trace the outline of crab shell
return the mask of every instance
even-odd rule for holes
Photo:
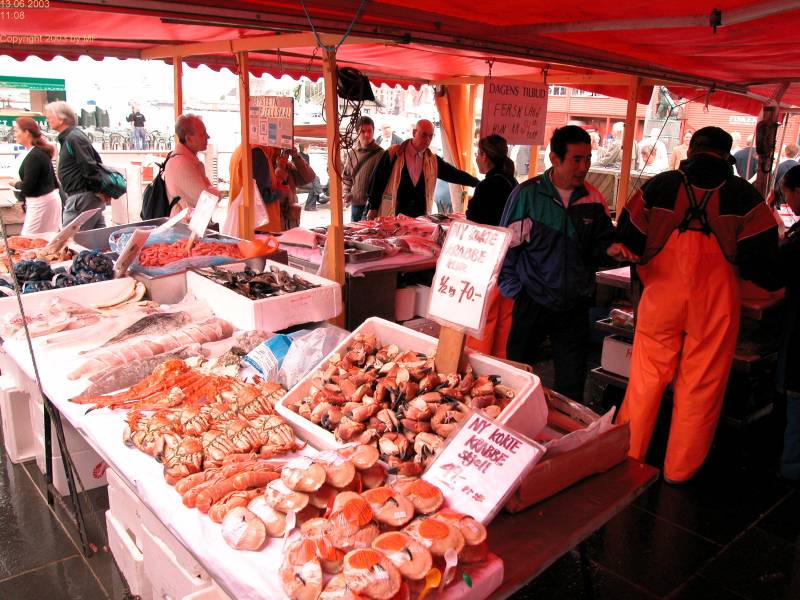
[[[424,578],[432,566],[432,557],[430,551],[418,541],[407,534],[399,531],[392,531],[381,534],[372,543],[372,548],[384,553],[398,569],[403,576],[412,580],[419,580]]]
[[[335,451],[326,451],[321,453],[316,457],[316,461],[325,469],[325,483],[330,486],[341,489],[349,485],[355,476],[355,466],[349,461]]]
[[[416,519],[406,526],[403,531],[423,544],[435,556],[443,556],[446,551],[451,548],[459,554],[463,551],[465,544],[464,537],[457,528],[444,521],[428,517]]]
[[[222,520],[222,535],[226,542],[232,547],[238,550],[256,551],[263,547],[266,537],[266,531],[265,524],[253,513],[244,507],[236,507],[228,512]]]
[[[333,501],[339,492],[333,487],[325,483],[320,489],[310,494],[309,504],[320,509],[327,509],[328,507]]]
[[[468,546],[476,546],[483,543],[487,538],[487,531],[484,525],[473,518],[449,508],[443,508],[432,516],[457,527],[463,535]]]
[[[324,572],[331,574],[339,573],[341,571],[344,552],[337,548],[331,543],[329,533],[331,525],[329,519],[319,518],[314,518],[305,522],[301,527],[301,532],[304,538],[310,540],[315,544],[317,557]]]
[[[287,596],[292,600],[317,600],[322,590],[323,577],[321,566],[317,558],[315,545],[310,540],[300,539],[290,544],[285,553],[279,572],[283,589]]]
[[[298,492],[313,492],[319,489],[326,481],[326,472],[323,466],[313,462],[308,457],[300,457],[290,461],[283,468],[281,472],[281,480],[292,490]]]
[[[414,507],[409,499],[399,492],[388,487],[383,486],[365,491],[361,495],[369,504],[375,518],[378,522],[391,527],[401,527],[407,524],[414,516]]]
[[[402,580],[399,570],[395,566],[382,552],[369,548],[352,550],[345,555],[343,573],[346,584],[355,591],[366,595],[377,600],[389,600],[399,592]]]
[[[347,586],[343,573],[339,573],[332,578],[327,584],[319,597],[319,600],[364,600],[368,597],[355,592]]]
[[[386,480],[387,474],[386,470],[382,464],[377,461],[372,467],[360,472],[362,482],[364,488],[369,489],[375,488],[383,485]]]
[[[266,534],[275,538],[283,536],[286,528],[286,515],[271,506],[262,494],[250,501],[247,508],[257,516],[264,523],[266,530]]]
[[[355,446],[340,448],[337,452],[351,461],[356,469],[363,471],[368,469],[374,465],[379,459],[379,453],[377,448],[372,445],[360,444]]]
[[[268,504],[277,510],[284,512],[298,512],[305,508],[309,501],[309,496],[305,493],[293,491],[284,483],[282,479],[276,479],[269,483],[266,488],[264,495]]]
[[[412,503],[418,512],[424,514],[430,514],[436,512],[442,505],[444,501],[444,497],[440,489],[436,486],[422,479],[409,479],[395,482],[392,487],[407,497]]]

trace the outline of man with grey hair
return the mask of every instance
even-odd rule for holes
[[[615,122],[612,127],[612,139],[603,153],[602,151],[598,162],[599,166],[616,168],[620,168],[622,159],[623,145],[623,141],[625,126],[625,122]],[[631,159],[631,170],[637,169],[639,155],[639,148],[636,140],[633,140],[633,145]]]
[[[83,212],[95,208],[104,208],[110,202],[110,198],[100,192],[101,182],[98,166],[103,161],[85,133],[76,126],[76,116],[72,108],[65,101],[57,101],[45,105],[45,114],[50,127],[59,132],[58,139],[60,147],[58,162],[58,178],[66,197],[62,213],[62,223],[66,225]],[[82,225],[81,230],[100,228],[106,226],[102,210]]]
[[[195,207],[202,191],[207,191],[219,198],[220,193],[212,184],[206,175],[203,163],[197,158],[197,153],[207,149],[209,137],[205,125],[199,116],[191,114],[183,114],[178,117],[175,126],[176,148],[169,156],[164,169],[164,179],[167,190],[168,198],[179,197],[179,201],[173,206],[172,215],[187,207]]]

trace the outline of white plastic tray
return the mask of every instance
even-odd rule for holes
[[[228,321],[238,328],[244,330],[279,331],[298,324],[327,320],[340,314],[342,310],[342,295],[341,286],[337,283],[292,267],[267,260],[264,271],[274,266],[292,275],[297,275],[320,287],[260,300],[252,300],[209,279],[192,271],[187,271],[187,291],[206,301],[217,316]],[[242,271],[246,265],[239,263],[220,267],[232,271]]]
[[[466,349],[465,354],[476,375],[499,375],[503,383],[517,391],[516,396],[500,415],[497,420],[522,434],[532,438],[546,425],[547,408],[541,383],[538,377],[491,357]],[[397,344],[401,350],[430,353],[438,343],[438,339],[373,316],[364,322],[333,351],[341,353],[347,348],[354,336],[360,333],[374,334],[382,345]],[[302,417],[285,406],[287,400],[305,397],[311,385],[311,381],[317,369],[313,369],[276,404],[276,411],[293,425],[297,435],[319,450],[335,449],[344,445],[337,441],[332,433]],[[321,366],[327,362],[330,355],[322,360]]]

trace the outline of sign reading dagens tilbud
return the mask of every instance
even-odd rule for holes
[[[510,79],[486,78],[484,84],[480,136],[484,137],[493,134],[498,134],[504,137],[509,144],[530,145],[540,145],[544,143],[545,126],[547,113],[548,85]]]
[[[545,448],[538,443],[508,429],[493,420],[475,412],[449,441],[446,446],[422,477],[442,490],[450,508],[471,516],[485,524],[489,523],[521,481],[545,453]]]
[[[431,289],[429,313],[432,318],[441,323],[467,332],[478,337],[482,337],[490,292],[496,284],[498,274],[511,238],[510,232],[504,228],[480,225],[467,221],[453,221],[442,248]]]

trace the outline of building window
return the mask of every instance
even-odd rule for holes
[[[591,97],[606,98],[607,96],[597,93],[584,90],[576,89],[572,89],[570,94],[574,97]]]
[[[567,88],[563,86],[549,85],[549,96],[566,96],[567,94],[566,92]]]

